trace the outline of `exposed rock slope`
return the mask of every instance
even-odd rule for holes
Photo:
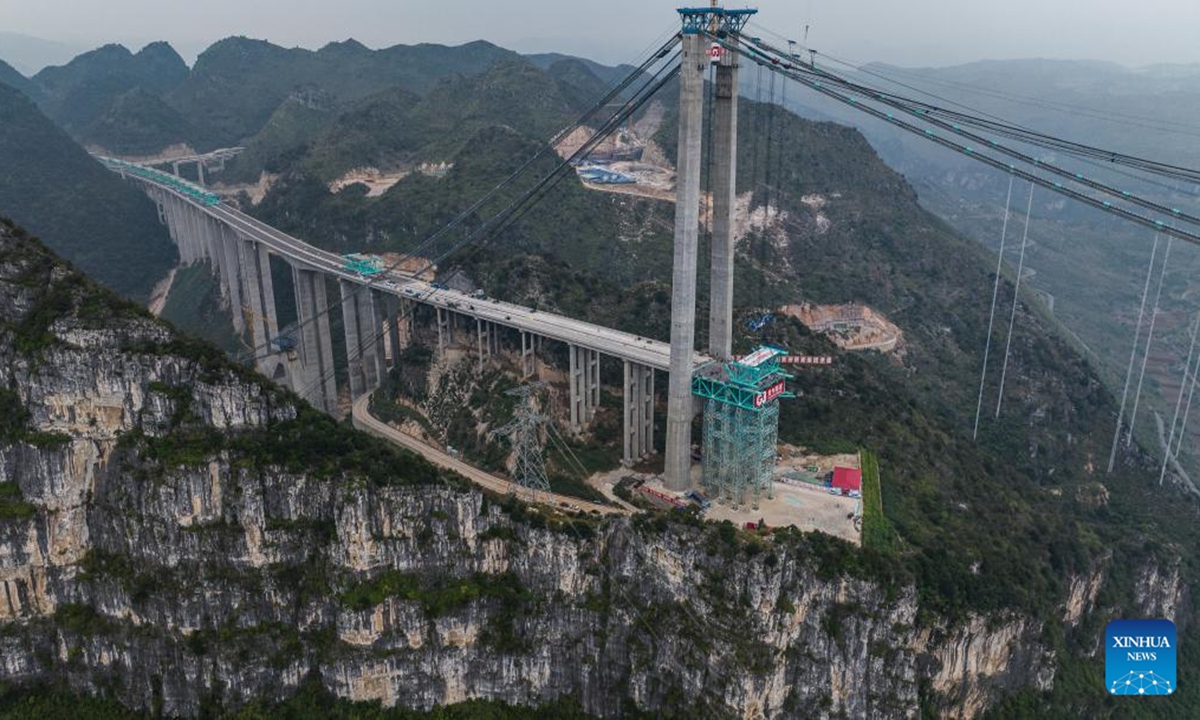
[[[186,716],[261,699],[282,699],[308,680],[346,698],[421,707],[483,697],[531,705],[566,696],[598,716],[618,717],[635,708],[663,717],[917,717],[924,681],[949,712],[972,718],[1006,692],[1053,683],[1053,652],[1044,645],[1041,621],[1021,615],[922,625],[914,587],[876,559],[823,536],[778,533],[768,540],[743,536],[732,528],[685,521],[567,518],[486,497],[423,463],[322,417],[294,398],[90,283],[22,234],[0,225],[0,376],[5,420],[0,437],[0,670],[10,683],[50,682],[111,696],[130,706]],[[1178,583],[1160,582],[1167,595],[1146,599],[1163,609],[1187,602]]]

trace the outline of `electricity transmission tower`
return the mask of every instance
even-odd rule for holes
[[[513,472],[515,482],[536,492],[549,492],[549,483],[545,468],[540,437],[540,426],[549,419],[536,411],[533,405],[533,394],[543,386],[544,382],[535,382],[511,390],[505,393],[520,398],[512,419],[504,425],[491,431],[490,436],[501,435],[507,437],[516,454],[516,461]]]

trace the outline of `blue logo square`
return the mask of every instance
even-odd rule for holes
[[[1148,620],[1113,620],[1107,625],[1105,663],[1107,691],[1113,695],[1170,695],[1176,692],[1176,629],[1173,621],[1162,619]]]

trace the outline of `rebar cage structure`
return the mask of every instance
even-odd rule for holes
[[[778,357],[787,351],[767,346],[759,348],[741,360],[725,363],[711,363],[697,370],[693,378],[692,389],[694,394],[706,399],[703,423],[702,466],[701,482],[708,497],[718,503],[728,502],[735,508],[749,501],[756,510],[762,496],[773,498],[773,484],[779,417],[779,398],[795,397],[785,390],[785,382],[791,375],[781,370]]]

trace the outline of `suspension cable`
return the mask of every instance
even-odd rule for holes
[[[777,67],[778,60],[774,61],[763,53],[745,50],[739,45],[733,45],[718,39],[727,47],[761,65],[770,65],[775,72],[787,72],[797,82],[891,124],[923,137],[932,142],[996,168],[1013,172],[1018,177],[1089,206],[1196,245],[1200,245],[1200,234],[1139,214],[1108,201],[1099,199],[993,157],[973,147],[952,141],[927,129],[920,128],[823,85],[821,81],[811,79],[794,70],[786,71]]]
[[[1165,479],[1168,464],[1174,458],[1171,449],[1174,440],[1177,423],[1179,419],[1185,392],[1187,390],[1189,373],[1195,353],[1197,337],[1200,336],[1200,313],[1197,313],[1196,320],[1192,323],[1190,348],[1184,365],[1183,378],[1176,403],[1169,433],[1167,437],[1159,483],[1162,485]]]
[[[1000,381],[996,411],[996,418],[1000,417],[1007,370],[1009,362],[1011,346],[1014,332],[1015,320],[1020,300],[1019,292],[1022,280],[1034,190],[1035,185],[1031,184],[1030,189],[1021,246],[1020,256],[1014,288],[1013,305],[1011,313],[1005,352]]]
[[[1107,472],[1111,474],[1114,468],[1117,449],[1123,422],[1125,409],[1138,350],[1142,325],[1144,320],[1147,300],[1152,278],[1157,249],[1160,239],[1160,235],[1155,233],[1151,256],[1147,271],[1138,317],[1133,344],[1130,355],[1119,412],[1110,455]]]
[[[1160,305],[1168,263],[1174,239],[1169,236],[1159,277],[1154,305],[1152,310],[1146,343],[1136,392],[1134,398],[1134,406],[1131,412],[1126,444],[1127,448],[1132,444],[1137,415],[1150,352],[1152,345],[1156,323],[1160,310]]]
[[[981,375],[973,433],[973,439],[977,439],[984,394],[986,377],[998,297],[1002,273],[1005,248],[1006,234],[1010,213],[1013,186],[1015,178],[1010,174],[1001,233],[988,328],[985,345]]]

